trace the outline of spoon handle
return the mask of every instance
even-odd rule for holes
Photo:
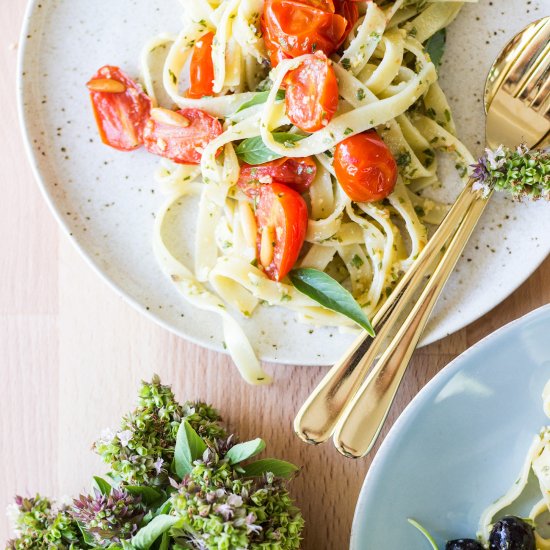
[[[455,232],[475,198],[471,190],[471,179],[455,202],[453,206],[438,229],[374,318],[373,323],[374,329],[380,332],[374,340],[366,332],[362,332],[343,356],[329,371],[311,394],[299,411],[294,422],[295,432],[303,441],[314,444],[322,443],[331,436],[342,413],[358,390],[386,338],[384,336],[396,331],[400,321],[414,302],[414,297],[425,284],[427,276],[432,273],[434,264],[443,249]]]
[[[465,218],[458,228],[436,269],[418,300],[395,336],[391,341],[363,384],[344,412],[334,434],[334,443],[338,450],[346,456],[356,458],[363,456],[371,450],[381,430],[411,357],[415,349],[437,300],[463,251],[465,246],[486,206],[487,200],[483,198],[476,198],[467,213]],[[374,359],[369,352],[369,359]]]

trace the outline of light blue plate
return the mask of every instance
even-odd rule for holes
[[[409,405],[393,427],[374,460],[364,483],[355,514],[350,550],[431,550],[428,542],[407,522],[407,518],[416,519],[431,532],[442,550],[448,538],[475,537],[479,516],[483,509],[506,491],[515,480],[534,436],[548,421],[542,410],[542,392],[545,384],[550,378],[550,306],[546,306],[504,327],[483,340],[456,359],[432,380]],[[521,514],[530,503],[524,501]]]

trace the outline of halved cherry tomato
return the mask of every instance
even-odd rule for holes
[[[319,52],[310,56],[295,69],[289,72],[286,78],[287,89],[285,99],[287,115],[294,125],[306,132],[314,132],[320,130],[329,123],[338,107],[338,83],[333,69],[325,53]]]
[[[94,113],[101,139],[104,143],[114,148],[125,151],[136,149],[143,144],[143,130],[148,119],[151,107],[151,100],[133,80],[117,67],[111,66],[104,66],[96,73],[88,83]]]
[[[254,166],[246,164],[241,165],[240,173],[238,184],[247,196],[252,197],[259,195],[260,187],[264,184],[270,184],[275,182],[284,184],[301,194],[306,193],[315,178],[317,167],[315,163],[310,157],[298,158],[290,158],[286,157],[259,165]]]
[[[168,158],[177,163],[184,164],[200,164],[203,150],[210,142],[222,133],[222,126],[218,119],[199,109],[184,109],[176,112],[189,121],[189,126],[184,126],[159,122],[151,117],[144,128],[144,141],[146,149],[153,154]]]
[[[192,57],[190,64],[190,87],[187,92],[187,97],[194,99],[199,99],[205,96],[213,95],[214,66],[212,60],[212,44],[215,34],[211,32],[204,35],[199,39],[194,47]]]
[[[336,146],[333,164],[338,181],[348,196],[355,202],[372,202],[382,200],[393,192],[397,180],[398,170],[397,164],[388,147],[374,130],[370,130],[345,139]]]
[[[264,39],[274,67],[280,59],[291,58],[320,50],[329,56],[343,42],[348,24],[345,18],[339,15],[318,7],[319,1],[313,5],[309,2],[302,2],[298,0],[267,0],[262,19],[262,28]]]
[[[296,262],[305,239],[308,222],[308,212],[306,203],[300,194],[283,184],[274,183],[261,186],[256,209],[256,216],[258,228],[258,255],[261,260],[266,254],[266,250],[262,251],[262,241],[267,241],[267,246],[272,248],[267,254],[271,261],[262,267],[270,279],[279,281],[287,275]]]

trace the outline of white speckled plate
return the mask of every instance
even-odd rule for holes
[[[98,138],[84,84],[98,67],[108,63],[122,66],[131,74],[138,74],[137,59],[143,45],[153,34],[178,31],[181,7],[177,0],[51,0],[30,2],[21,45],[19,92],[22,120],[30,157],[42,189],[55,214],[82,253],[103,277],[136,307],[172,331],[202,345],[222,351],[222,331],[216,316],[191,309],[158,269],[151,248],[153,217],[162,200],[155,188],[153,176],[158,160],[143,151],[124,154],[103,146]],[[534,271],[550,251],[550,218],[546,204],[515,204],[500,195],[492,201],[444,294],[431,321],[424,343],[432,342],[467,325],[502,301]],[[482,86],[491,61],[510,36],[543,13],[544,0],[532,0],[527,7],[523,0],[509,0],[505,3],[483,0],[478,4],[468,4],[450,30],[441,81],[451,100],[461,137],[478,154],[483,140]],[[302,364],[332,364],[353,338],[330,329],[314,329],[297,323],[291,313],[273,308],[266,308],[242,324],[261,357],[266,360]],[[185,230],[178,235],[180,249],[185,250]],[[447,185],[455,196],[458,187],[450,177]]]

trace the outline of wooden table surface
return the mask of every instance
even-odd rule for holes
[[[18,126],[14,85],[18,35],[26,0],[0,1],[0,174],[3,192],[0,202],[0,387],[0,545],[10,535],[3,510],[15,493],[28,494],[38,491],[51,496],[72,495],[87,488],[91,474],[103,471],[100,461],[89,448],[104,427],[116,425],[121,415],[133,406],[139,381],[158,373],[165,383],[172,383],[179,398],[202,398],[220,407],[230,427],[244,438],[260,435],[267,440],[269,454],[290,460],[303,467],[302,474],[291,487],[307,521],[304,549],[347,549],[355,502],[371,459],[354,461],[341,457],[331,445],[312,447],[301,443],[292,433],[292,420],[297,409],[325,372],[324,368],[268,366],[276,381],[271,387],[253,388],[242,382],[228,358],[183,341],[145,319],[111,291],[83,261],[65,235],[60,232],[39,191],[27,163]],[[473,325],[416,353],[388,424],[388,428],[419,389],[455,356],[498,327],[550,301],[550,258],[507,300]]]

